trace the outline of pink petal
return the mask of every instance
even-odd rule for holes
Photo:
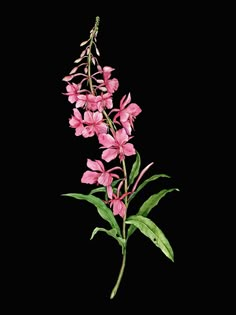
[[[129,93],[126,99],[122,105],[123,109],[127,104],[129,104],[131,100],[131,94]]]
[[[107,149],[103,151],[102,155],[102,159],[103,159],[107,162],[109,162],[117,157],[118,153],[117,149]]]
[[[97,171],[104,172],[105,170],[103,163],[99,160],[92,161],[91,159],[87,159],[87,167],[91,169],[92,170]]]
[[[120,101],[120,109],[124,109],[124,101],[126,97],[126,95],[124,95]]]
[[[75,135],[78,136],[82,135],[82,134],[84,127],[81,123],[78,127],[76,127],[75,131]]]
[[[84,116],[84,122],[88,124],[93,124],[94,120],[93,119],[93,113],[90,111],[85,111]]]
[[[113,191],[112,186],[107,186],[107,190],[108,198],[111,199],[112,199],[112,197]]]
[[[121,145],[124,143],[126,143],[128,140],[128,136],[124,128],[121,129],[120,128],[117,132],[116,130],[115,138],[117,142]]]
[[[103,117],[103,114],[97,111],[93,113],[93,122],[96,123],[102,121]]]
[[[69,119],[69,123],[70,127],[75,128],[77,128],[80,124],[80,122],[73,116]]]
[[[110,98],[106,100],[106,108],[111,109],[113,106],[113,102],[111,98]]]
[[[81,179],[81,182],[84,183],[89,184],[93,184],[97,183],[98,178],[100,175],[100,173],[90,171],[86,171],[83,175]]]
[[[129,122],[130,121],[124,121],[126,122],[122,122],[122,126],[123,126],[127,134],[127,135],[131,135],[132,130],[131,125]]]
[[[85,100],[77,100],[78,99],[76,97],[76,101],[77,99],[75,106],[77,107],[75,108],[83,107],[85,103]]]
[[[106,67],[103,67],[103,75],[105,80],[109,79],[111,75],[111,73],[114,69],[115,71],[115,69],[108,66],[104,66]]]
[[[120,210],[119,215],[123,218],[125,215],[126,211],[126,207],[124,203],[122,201],[122,206]]]
[[[127,144],[123,145],[123,150],[125,155],[128,156],[136,154],[136,151],[133,145],[134,144],[129,143],[125,143]]]
[[[125,217],[124,216],[126,209],[125,205],[122,201],[118,200],[114,200],[113,203],[113,211],[114,215],[118,215],[118,213],[121,217]]]
[[[106,87],[108,92],[112,94],[112,93],[118,89],[119,85],[119,83],[117,79],[115,78],[111,79],[113,80],[108,80],[108,82],[106,82]]]
[[[128,120],[129,116],[130,116],[129,112],[125,109],[121,111],[120,114],[120,121],[122,122],[126,122],[124,121]]]
[[[87,97],[87,100],[90,102],[96,102],[97,100],[95,95],[91,94],[90,93]]]
[[[84,127],[84,128],[82,132],[82,136],[85,138],[91,137],[95,135],[95,130],[93,125],[89,126]]]
[[[100,123],[95,126],[95,130],[97,135],[107,133],[108,126],[106,124],[102,122],[103,123]]]
[[[126,109],[128,113],[132,115],[132,116],[136,116],[141,113],[142,110],[141,109],[137,104],[133,103],[131,103]]]
[[[77,101],[77,95],[69,95],[68,100],[71,104],[72,104]]]
[[[98,179],[98,183],[104,186],[108,186],[111,185],[113,179],[111,175],[107,172],[103,172],[99,177]]]
[[[105,148],[109,148],[114,145],[115,145],[115,139],[109,134],[101,133],[103,134],[99,134],[98,139],[99,143],[103,145]]]
[[[82,116],[79,110],[75,108],[73,110],[74,115],[76,118],[78,120],[82,122]]]

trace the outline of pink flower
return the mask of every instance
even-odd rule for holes
[[[112,95],[109,93],[104,93],[106,94],[101,93],[101,95],[97,96],[97,101],[98,101],[97,105],[97,109],[101,112],[106,108],[111,109],[113,106]]]
[[[141,109],[136,103],[133,103],[129,104],[131,100],[131,96],[130,93],[129,93],[126,99],[125,101],[125,99],[126,95],[123,96],[120,102],[120,109],[114,109],[110,112],[115,112],[115,111],[119,112],[114,116],[114,122],[117,123],[117,118],[120,117],[120,121],[122,125],[125,129],[128,135],[131,135],[132,128],[134,128],[133,123],[134,119],[135,121],[136,116],[140,114],[142,110]]]
[[[96,96],[92,94],[88,94],[82,95],[83,94],[79,95],[76,103],[76,107],[84,107],[85,104],[87,110],[95,111],[99,108],[97,108],[97,103],[98,101]]]
[[[123,201],[122,200],[129,194],[128,192],[123,194],[120,197],[120,190],[123,183],[123,180],[119,185],[117,189],[117,194],[112,193],[112,197],[110,201],[109,200],[110,205],[113,209],[113,214],[115,215],[119,215],[123,218],[125,216],[127,208]]]
[[[67,95],[68,97],[69,102],[73,104],[73,103],[77,102],[78,98],[78,97],[80,94],[80,92],[81,84],[72,83],[68,83],[68,85],[66,87],[67,92],[65,93],[63,93],[63,95]]]
[[[103,67],[103,76],[105,85],[109,94],[110,92],[111,94],[118,89],[119,85],[119,83],[117,79],[116,78],[110,79],[111,75],[111,72],[116,69],[107,66]]]
[[[118,197],[117,196],[113,194],[114,198],[110,201],[111,207],[113,207],[113,214],[115,215],[119,215],[123,218],[126,212],[126,208],[125,204],[120,200],[125,197],[122,197],[124,196]]]
[[[85,138],[94,136],[95,134],[97,135],[102,134],[107,132],[108,126],[103,121],[103,114],[97,111],[96,112],[86,111],[84,114],[84,118],[83,122],[88,126],[84,127],[82,134]]]
[[[121,129],[115,132],[114,137],[113,137],[109,134],[100,134],[98,137],[99,143],[103,145],[101,148],[108,148],[102,152],[102,159],[103,159],[107,162],[109,162],[114,159],[119,155],[119,157],[120,161],[124,160],[125,156],[128,156],[136,154],[135,148],[134,148],[133,144],[129,143],[127,143],[130,138],[127,134],[124,128]]]
[[[112,192],[113,194],[111,183],[112,185],[113,178],[117,178],[118,180],[119,176],[111,171],[118,169],[122,170],[122,168],[117,166],[117,167],[110,168],[112,169],[106,171],[104,166],[102,162],[98,160],[93,161],[89,159],[87,159],[87,165],[92,171],[86,171],[83,175],[81,181],[82,183],[91,184],[99,184],[105,186],[107,189],[107,193],[109,198],[111,199],[112,197]]]
[[[82,134],[84,127],[81,113],[75,108],[73,109],[74,115],[75,116],[72,116],[69,120],[69,124],[71,128],[75,128],[75,134],[76,136],[80,136]]]

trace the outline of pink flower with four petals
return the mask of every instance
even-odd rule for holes
[[[142,110],[141,109],[136,103],[130,103],[131,99],[131,97],[130,92],[127,97],[126,99],[126,95],[123,96],[120,102],[120,109],[114,109],[109,113],[113,112],[117,112],[117,113],[114,117],[113,121],[116,123],[117,123],[117,118],[120,117],[120,122],[125,129],[128,135],[132,135],[131,134],[132,129],[134,129],[133,122],[135,120],[136,116],[140,114]]]
[[[123,184],[123,180],[119,185],[117,189],[117,193],[115,195],[113,192],[111,200],[109,201],[110,205],[113,209],[113,214],[115,215],[119,215],[123,218],[125,216],[127,208],[123,201],[122,200],[129,194],[130,194],[129,192],[125,193],[120,196],[120,190]]]
[[[74,116],[72,116],[69,120],[69,124],[71,128],[75,128],[75,134],[76,136],[80,136],[82,133],[84,128],[82,116],[78,109],[74,108],[74,110],[73,108]]]
[[[95,134],[98,135],[102,133],[106,133],[108,129],[108,128],[107,124],[103,122],[103,114],[97,111],[96,112],[86,111],[84,114],[84,118],[83,122],[88,126],[85,126],[83,131],[82,134],[85,138],[94,136]]]
[[[66,87],[67,92],[65,93],[63,93],[63,95],[67,95],[68,97],[68,101],[73,104],[73,103],[77,102],[78,98],[78,97],[80,94],[81,84],[72,83],[68,83],[68,85]]]
[[[103,151],[102,155],[102,159],[103,159],[107,162],[109,162],[119,156],[120,161],[124,160],[125,156],[130,156],[136,154],[135,148],[134,148],[133,144],[129,143],[127,143],[130,138],[127,134],[124,128],[118,130],[114,133],[114,137],[113,137],[109,134],[99,134],[98,137],[99,143],[102,144],[102,148],[107,148]]]
[[[110,79],[111,75],[111,72],[116,69],[106,66],[104,67],[103,68],[103,73],[104,83],[107,89],[108,93],[109,93],[113,94],[118,88],[119,87],[119,83],[117,79],[116,78]]]
[[[122,168],[117,166],[110,169],[106,171],[102,161],[98,160],[92,161],[91,159],[87,159],[87,166],[93,171],[86,171],[83,175],[81,181],[82,183],[91,184],[99,184],[105,186],[107,189],[107,193],[109,198],[111,199],[112,197],[112,192],[113,194],[111,183],[112,185],[113,178],[117,178],[118,180],[119,176],[116,174],[111,172],[118,169],[122,171]]]

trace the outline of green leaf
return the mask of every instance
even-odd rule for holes
[[[93,194],[99,192],[105,192],[106,194],[106,188],[104,187],[97,187],[99,188],[94,188],[96,189],[91,190],[89,194]]]
[[[137,188],[130,196],[128,202],[129,202],[136,196],[138,192],[146,186],[149,182],[159,179],[161,177],[171,178],[170,177],[170,176],[163,174],[157,174],[155,175],[154,175],[142,182]]]
[[[132,184],[139,173],[140,168],[141,164],[141,159],[139,154],[136,150],[136,159],[132,166],[132,168],[130,172],[129,179],[129,187]]]
[[[174,191],[179,191],[179,189],[177,188],[172,188],[170,189],[164,189],[157,193],[149,197],[142,205],[137,213],[137,215],[141,215],[145,217],[147,217],[150,212],[154,207],[158,205],[159,201],[168,193]],[[137,228],[133,225],[131,225],[128,230],[128,237],[130,237],[136,229]]]
[[[126,224],[131,224],[138,228],[141,232],[151,240],[156,246],[160,248],[163,253],[172,261],[174,262],[174,255],[173,250],[169,242],[164,234],[161,230],[151,219],[144,217],[140,215],[132,215],[134,216],[130,216],[126,221]]]
[[[97,209],[100,216],[105,220],[110,223],[111,227],[116,229],[116,230],[120,237],[121,235],[121,233],[120,228],[110,208],[107,207],[103,201],[99,198],[92,195],[88,195],[75,193],[69,193],[61,195],[63,196],[67,196],[81,200],[85,200],[96,206]]]
[[[109,235],[117,240],[119,244],[122,248],[122,255],[123,253],[125,248],[126,242],[123,238],[118,236],[117,230],[114,228],[110,230],[108,230],[104,228],[101,228],[97,227],[93,230],[90,240],[94,239],[93,238],[99,231],[107,233]]]

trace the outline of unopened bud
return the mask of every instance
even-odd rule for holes
[[[89,40],[89,39],[85,41],[83,41],[80,45],[80,46],[84,46]]]

